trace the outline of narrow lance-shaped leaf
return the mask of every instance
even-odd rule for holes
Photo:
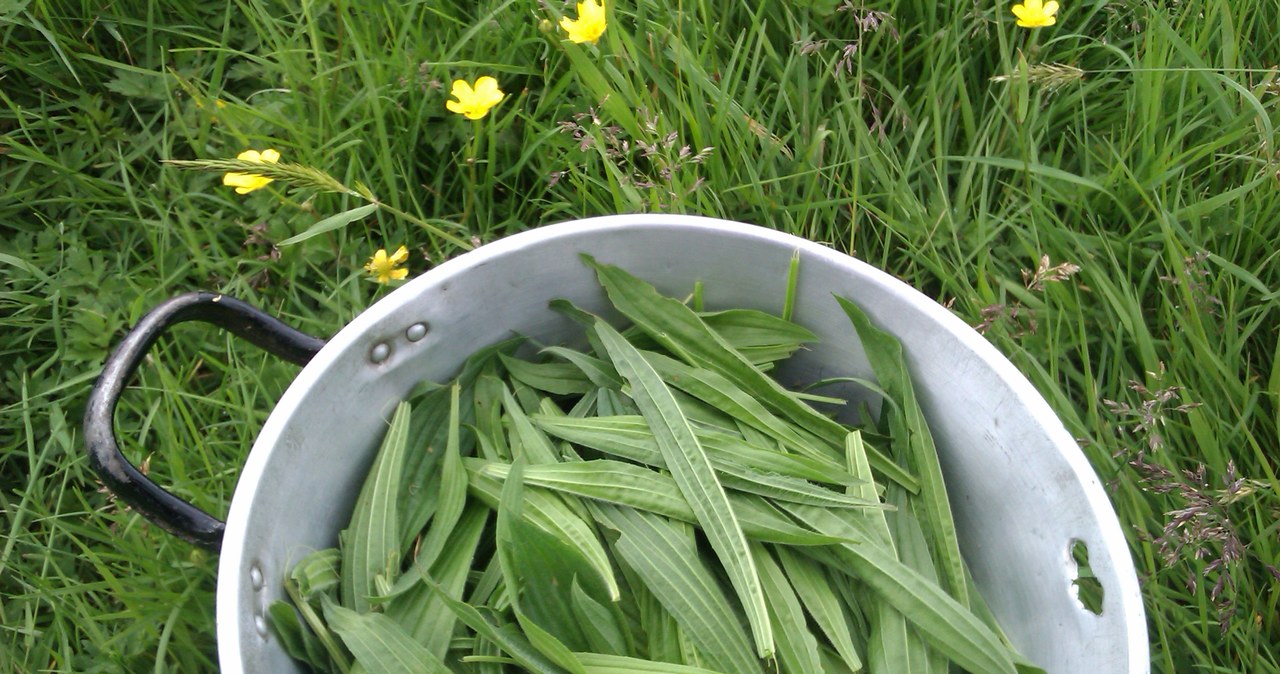
[[[542,492],[538,490],[526,490],[524,494],[524,516],[530,523],[576,547],[588,560],[607,589],[611,601],[616,601],[620,596],[620,591],[607,554],[591,526],[582,519],[555,494]],[[499,501],[502,484],[495,479],[474,471],[469,474],[469,489],[480,501],[495,509]],[[464,463],[469,464],[473,459],[465,459]]]
[[[488,508],[478,503],[470,503],[454,526],[446,544],[430,569],[417,565],[411,566],[401,578],[401,582],[410,584],[402,593],[394,597],[386,604],[385,613],[402,625],[407,633],[439,658],[445,659],[457,618],[444,607],[443,601],[422,580],[429,574],[439,583],[443,591],[456,598],[461,598],[490,514]]]
[[[828,459],[815,459],[803,456],[784,454],[776,449],[748,443],[738,436],[702,427],[694,427],[695,434],[718,471],[729,472],[735,466],[740,469],[836,485],[851,485],[860,482],[848,474],[844,466]],[[662,466],[660,453],[653,435],[641,416],[635,415],[606,416],[602,415],[586,418],[540,415],[531,415],[530,420],[541,429],[558,438],[647,465]]]
[[[856,672],[864,666],[851,637],[851,627],[846,620],[841,603],[822,566],[786,546],[775,546],[775,550],[786,576],[806,610],[848,669]]]
[[[961,666],[971,671],[995,674],[1015,674],[1015,669],[1008,650],[988,627],[941,589],[898,560],[882,545],[875,542],[877,536],[830,511],[807,506],[785,505],[786,510],[817,531],[864,542],[842,544],[833,549],[840,560],[840,568],[864,583],[900,612],[936,647]]]
[[[765,546],[755,542],[753,552],[769,604],[770,615],[774,625],[777,642],[778,658],[784,666],[784,671],[807,674],[826,674],[821,662],[817,639],[809,630],[800,601],[788,580]]]
[[[594,460],[547,465],[527,466],[524,470],[524,480],[529,485],[642,510],[689,523],[697,523],[696,515],[671,476],[641,467],[616,461]],[[817,534],[796,524],[776,511],[765,499],[750,494],[729,494],[729,501],[745,535],[756,540],[794,545],[827,545],[842,540]],[[472,482],[478,489],[495,494],[498,488],[489,484],[489,480],[505,480],[511,467],[507,464],[467,458],[466,464],[473,477]],[[531,500],[546,498],[535,490],[526,493]]]
[[[574,617],[580,626],[591,650],[596,653],[616,655],[626,655],[632,651],[628,633],[622,628],[617,607],[611,607],[602,603],[585,591],[575,576],[571,584],[570,594],[571,598],[570,605]],[[581,663],[587,667],[586,662]]]
[[[540,363],[533,363],[520,359],[503,355],[501,359],[505,368],[515,380],[535,389],[556,395],[582,394],[596,387],[583,371],[575,363],[560,363],[556,362]]]
[[[582,653],[577,655],[589,674],[728,674],[700,667],[673,664],[665,662],[656,662],[630,657],[598,653]]]
[[[467,474],[462,462],[459,443],[460,427],[460,385],[456,382],[450,389],[450,409],[447,438],[441,469],[440,487],[436,510],[416,557],[416,564],[430,568],[442,549],[464,509],[467,490]]]
[[[838,296],[836,300],[852,322],[880,384],[899,406],[885,410],[895,427],[892,432],[894,444],[903,444],[905,450],[898,455],[906,455],[920,482],[917,510],[923,521],[926,539],[930,542],[947,588],[952,596],[964,607],[970,605],[958,538],[936,449],[922,410],[915,395],[900,342],[890,334],[879,329],[856,304]]]
[[[479,609],[467,603],[448,596],[434,580],[427,578],[423,581],[438,593],[447,608],[455,614],[461,622],[482,637],[489,640],[510,656],[522,667],[532,674],[567,674],[566,670],[556,664],[531,645],[528,639],[508,625],[500,625]]]
[[[411,409],[407,403],[400,403],[396,409],[389,428],[369,474],[362,488],[344,541],[342,567],[343,573],[342,604],[359,612],[369,611],[371,596],[380,594],[377,581],[379,577],[387,584],[394,583],[402,559],[396,497],[399,491]]]
[[[502,490],[496,520],[496,552],[507,590],[507,596],[520,627],[532,646],[549,660],[573,674],[585,674],[573,654],[556,635],[544,629],[533,616],[528,616],[522,604],[527,602],[543,620],[555,620],[562,636],[569,637],[564,630],[576,630],[576,625],[562,613],[540,610],[547,597],[542,593],[555,590],[542,584],[543,579],[530,572],[529,567],[546,568],[530,551],[546,540],[535,536],[532,525],[525,523],[521,516],[524,505],[522,472],[525,464],[524,458],[518,458],[511,466],[511,473]]]
[[[736,674],[759,674],[760,666],[754,656],[751,644],[736,616],[738,615],[698,553],[689,525],[675,522],[641,511],[602,504],[594,507],[603,522],[621,533],[613,547],[621,560],[635,572],[644,585],[696,643],[713,668]]]
[[[325,617],[329,625],[340,637],[359,663],[368,671],[383,674],[452,674],[451,670],[438,658],[406,634],[395,621],[380,613],[360,613],[343,607],[325,597],[323,601]]]
[[[922,657],[915,657],[915,651],[920,651],[918,640],[911,632],[904,617],[895,606],[882,600],[867,611],[870,628],[867,650],[870,674],[927,674],[927,664]],[[851,493],[865,497],[874,497],[876,493],[868,459],[860,431],[853,431],[846,438],[846,457],[849,472],[855,476],[869,481],[861,485],[847,488]],[[877,536],[877,541],[887,553],[896,558],[897,554],[886,514],[881,512],[866,513],[851,513],[851,517],[860,517]]]
[[[754,367],[702,321],[693,311],[676,300],[663,296],[650,284],[627,273],[616,266],[599,263],[585,254],[583,259],[596,270],[599,279],[614,306],[658,342],[691,364],[706,367],[726,377],[802,427],[811,430],[823,438],[833,453],[842,445],[846,429],[802,402],[775,381]],[[875,454],[872,464],[891,479],[912,491],[918,488],[917,479],[882,454]]]
[[[742,604],[752,631],[758,655],[763,658],[771,657],[774,649],[772,631],[762,590],[747,542],[722,486],[717,481],[713,467],[670,391],[640,353],[606,322],[598,320],[596,328],[612,362],[630,386],[633,399],[653,431],[669,471],[694,512]]]

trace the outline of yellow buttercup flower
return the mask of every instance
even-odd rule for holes
[[[568,34],[568,38],[575,43],[596,42],[604,32],[607,26],[606,14],[603,0],[586,0],[577,4],[578,20],[573,20],[566,18],[562,19],[560,25]]]
[[[364,268],[371,275],[372,279],[382,284],[386,284],[393,280],[401,280],[407,277],[408,270],[400,267],[407,261],[409,254],[406,246],[400,246],[394,254],[388,256],[385,249],[378,249]]]
[[[504,93],[500,90],[496,79],[489,76],[482,76],[476,80],[474,86],[463,80],[454,80],[450,94],[458,100],[447,100],[446,107],[451,111],[463,115],[469,119],[476,120],[483,118],[491,108],[502,100]]]
[[[1012,11],[1018,19],[1017,25],[1026,28],[1034,28],[1054,25],[1056,21],[1055,15],[1059,8],[1059,3],[1055,0],[1050,0],[1046,3],[1041,0],[1025,0],[1024,4],[1014,5]]]
[[[223,185],[235,187],[238,194],[245,194],[261,188],[272,182],[272,178],[247,173],[229,172],[223,176]],[[268,149],[261,152],[254,150],[248,150],[237,155],[236,159],[244,161],[259,163],[278,163],[281,154],[273,149]]]

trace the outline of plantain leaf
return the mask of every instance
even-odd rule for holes
[[[402,557],[401,540],[396,499],[399,492],[411,410],[410,404],[401,402],[396,408],[388,430],[360,493],[344,540],[342,566],[342,604],[360,613],[370,610],[370,597],[382,594],[378,583],[393,584],[398,574]]]
[[[918,476],[920,483],[917,513],[921,516],[924,532],[940,568],[945,585],[956,600],[964,607],[970,604],[958,539],[935,446],[922,410],[916,398],[900,342],[890,334],[879,329],[856,304],[837,296],[837,301],[854,326],[879,383],[896,404],[883,412],[889,417],[894,445],[901,446],[894,451],[905,458]]]
[[[429,570],[416,564],[408,569],[400,581],[406,584],[402,594],[392,598],[385,607],[385,613],[401,625],[410,636],[424,645],[430,652],[443,659],[449,647],[456,621],[454,614],[445,608],[443,600],[422,581]],[[454,598],[461,597],[491,512],[483,504],[469,503],[454,526],[445,545],[429,571],[443,592]]]
[[[325,617],[329,625],[365,669],[380,674],[452,674],[451,670],[437,657],[406,634],[395,621],[380,613],[360,613],[343,607],[325,597],[323,601]]]
[[[575,575],[571,583],[569,606],[588,643],[590,650],[596,653],[615,655],[624,655],[632,651],[627,633],[622,629],[616,607],[612,609],[584,590]]]
[[[826,674],[821,661],[817,640],[809,630],[800,601],[784,573],[763,545],[755,543],[752,547],[768,602],[770,615],[777,637],[778,658],[783,666],[783,671],[810,674]]]
[[[532,363],[516,358],[503,355],[501,361],[513,379],[534,389],[557,395],[583,394],[597,387],[576,363]]]
[[[749,640],[741,625],[736,619],[738,615],[698,553],[689,526],[636,510],[605,505],[596,508],[605,523],[620,534],[613,548],[624,563],[630,567],[708,659],[711,668],[736,674],[760,673],[761,669]]]
[[[901,613],[928,641],[958,664],[971,671],[995,674],[1016,674],[1009,650],[1000,641],[995,633],[943,590],[897,559],[865,526],[859,526],[850,518],[842,518],[834,512],[807,506],[786,504],[784,509],[817,532],[863,542],[841,544],[833,550],[839,562],[838,569],[860,580]]]
[[[694,512],[699,524],[726,573],[743,607],[754,638],[757,654],[763,658],[771,657],[774,650],[772,631],[763,594],[746,538],[710,462],[670,391],[637,349],[603,320],[597,320],[596,329],[611,360],[631,388],[631,395],[654,434],[666,465],[677,485]]]
[[[524,479],[527,484],[564,493],[630,507],[686,522],[696,523],[696,515],[670,476],[638,466],[606,460],[594,460],[550,465],[529,466],[524,469]],[[798,545],[828,545],[842,540],[821,535],[799,526],[781,514],[765,500],[753,495],[729,494],[729,501],[746,536],[762,541]],[[473,475],[480,480],[505,480],[509,471],[508,464],[469,459],[465,462]],[[493,492],[497,487],[489,487],[488,491]]]
[[[554,494],[532,489],[523,493],[522,516],[534,525],[576,548],[586,558],[607,590],[609,599],[613,602],[621,595],[607,553],[591,526]],[[497,508],[502,487],[501,482],[478,471],[471,471],[468,485],[471,493],[492,508]],[[471,459],[463,461],[471,466]]]
[[[838,657],[851,672],[862,669],[863,663],[851,638],[851,628],[846,620],[844,611],[836,593],[822,567],[812,560],[797,553],[786,546],[776,546],[774,549],[785,574],[805,610],[833,648]]]
[[[693,311],[676,300],[663,296],[650,284],[627,273],[616,266],[599,263],[585,254],[582,258],[593,268],[615,308],[632,321],[653,339],[691,365],[700,366],[718,373],[798,425],[821,437],[833,453],[842,445],[846,429],[802,402],[779,384],[753,366],[701,320]],[[914,492],[918,487],[918,480],[884,455],[873,452],[873,466],[894,481]]]
[[[579,653],[578,656],[588,674],[721,674],[720,672],[700,667],[673,664],[665,662],[656,662],[630,657],[598,653]]]

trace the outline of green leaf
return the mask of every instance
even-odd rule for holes
[[[996,634],[943,590],[897,559],[891,550],[886,549],[865,526],[859,527],[854,517],[842,518],[834,512],[807,506],[787,504],[784,509],[819,532],[863,542],[841,544],[833,549],[840,563],[837,569],[860,580],[901,613],[927,640],[961,666],[971,671],[995,674],[1016,674],[1007,648],[1001,643]]]
[[[621,388],[623,383],[616,371],[607,361],[568,348],[552,346],[544,348],[542,352],[564,359],[578,368],[590,381],[597,388],[610,388],[616,390]]]
[[[515,458],[522,458],[532,465],[554,463],[558,462],[558,453],[549,438],[532,424],[523,410],[509,390],[503,387],[503,404],[513,437],[509,442],[512,447],[512,453]]]
[[[637,575],[646,587],[687,633],[715,669],[736,674],[760,673],[761,669],[753,654],[752,646],[736,617],[740,614],[725,596],[710,569],[706,567],[697,549],[689,526],[636,510],[605,505],[597,507],[604,523],[620,533],[613,547],[619,556]]]
[[[454,613],[461,622],[482,637],[490,641],[513,658],[522,667],[532,674],[567,674],[565,670],[549,659],[530,644],[529,640],[511,625],[498,624],[475,607],[447,595],[441,587],[428,577],[425,582],[438,593],[447,608]]]
[[[395,583],[403,556],[400,546],[400,531],[396,498],[399,491],[411,409],[409,404],[402,402],[397,406],[389,428],[359,495],[342,547],[343,555],[342,604],[362,613],[370,609],[370,597],[382,594],[378,579],[389,585]]]
[[[851,638],[851,627],[847,622],[836,591],[831,587],[829,579],[822,566],[785,546],[776,546],[774,549],[785,574],[800,601],[819,629],[849,670],[856,672],[862,668],[863,663]]]
[[[759,657],[771,657],[774,650],[772,631],[762,590],[745,536],[711,463],[669,389],[640,352],[604,321],[598,319],[596,328],[612,362],[631,388],[631,396],[653,432],[667,468],[690,506],[745,610]]]
[[[693,311],[676,300],[663,296],[651,285],[614,266],[599,263],[584,254],[583,259],[594,269],[613,305],[652,338],[690,364],[706,368],[726,377],[740,388],[771,407],[800,427],[812,432],[823,439],[832,453],[842,446],[846,430],[834,421],[819,413],[753,366],[701,320]],[[885,456],[873,452],[873,465],[891,479],[914,492],[919,487],[916,478]]]
[[[450,401],[447,437],[440,474],[438,499],[431,525],[421,543],[414,563],[429,569],[445,545],[465,507],[467,490],[467,472],[462,463],[460,452],[460,384],[455,382],[450,388]]]
[[[280,241],[276,245],[280,247],[296,244],[321,234],[344,227],[353,222],[369,215],[378,209],[379,205],[375,203],[353,208],[320,220],[304,231],[298,234]]]
[[[570,608],[588,643],[588,648],[597,653],[624,655],[631,651],[627,634],[622,628],[616,610],[596,599],[583,589],[578,577],[574,577],[571,584],[570,597]]]
[[[775,448],[768,448],[746,442],[741,437],[703,427],[695,427],[694,431],[717,470],[722,473],[746,470],[838,485],[852,485],[861,482],[847,473],[843,466],[829,459],[820,459],[782,453]],[[533,415],[529,418],[537,426],[555,437],[619,457],[657,467],[664,467],[654,436],[640,415],[597,416],[585,418],[556,417],[544,415]]]
[[[783,671],[810,674],[826,674],[821,663],[817,640],[809,630],[800,601],[784,573],[763,545],[757,543],[752,546],[754,555],[768,602],[770,615],[777,640],[778,658],[783,665]]]
[[[407,635],[395,621],[380,613],[361,613],[342,607],[326,597],[323,601],[325,617],[330,626],[366,670],[380,674],[452,674],[451,670],[437,657]]]
[[[697,523],[696,515],[672,478],[668,475],[627,463],[604,460],[525,466],[523,473],[527,484],[567,494],[635,508],[690,523]],[[729,500],[745,535],[762,541],[802,545],[827,545],[840,540],[822,536],[798,526],[772,508],[763,498],[746,495],[730,495]],[[510,469],[508,464],[467,459],[467,467],[479,480],[505,480]]]
[[[621,594],[607,553],[590,525],[564,504],[557,495],[536,490],[524,490],[521,516],[534,525],[577,548],[590,563],[596,574],[607,589],[610,601],[615,601]],[[492,508],[496,508],[499,501],[502,485],[498,480],[473,470],[470,474],[469,486],[471,493]],[[464,460],[468,465],[471,460]]]
[[[502,363],[513,379],[535,389],[556,395],[584,394],[598,387],[576,363],[533,363],[520,359],[501,355]]]
[[[578,653],[578,657],[588,674],[722,674],[718,671],[698,667],[646,660],[630,657],[598,653]]]
[[[905,456],[920,482],[916,509],[925,528],[924,532],[940,568],[945,585],[955,599],[964,607],[969,605],[963,562],[958,543],[958,538],[936,449],[922,410],[917,400],[900,342],[894,336],[877,328],[857,305],[843,298],[835,297],[853,324],[879,383],[898,405],[885,410],[892,428],[891,434],[898,456]]]
[[[271,628],[285,650],[291,657],[306,663],[316,670],[325,671],[330,670],[330,661],[320,640],[302,623],[294,606],[287,602],[278,600],[269,605],[268,612]]]
[[[441,591],[454,598],[461,599],[489,518],[490,510],[480,503],[469,503],[454,526],[445,546],[430,569],[417,565],[410,567],[397,585],[401,592],[388,601],[384,612],[402,626],[406,632],[438,657],[445,659],[454,630],[457,617],[445,607],[442,599],[422,579],[428,575],[435,579]]]

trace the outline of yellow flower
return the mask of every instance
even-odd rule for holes
[[[1025,0],[1024,4],[1014,5],[1011,10],[1018,18],[1017,25],[1026,28],[1034,28],[1054,25],[1056,21],[1055,15],[1059,8],[1059,3],[1055,0],[1050,0],[1046,3],[1041,0]]]
[[[607,26],[606,14],[603,0],[586,0],[577,4],[578,20],[572,20],[564,17],[559,25],[568,33],[568,37],[573,43],[596,42],[604,32]]]
[[[261,188],[272,182],[273,179],[258,175],[235,172],[227,172],[223,178],[223,185],[235,187],[238,194],[245,194]],[[277,163],[280,158],[279,152],[273,149],[268,149],[261,152],[254,150],[248,150],[237,155],[237,160],[259,163]]]
[[[482,76],[476,80],[474,87],[463,80],[454,80],[450,94],[458,100],[448,100],[445,106],[451,111],[463,115],[469,119],[476,120],[483,118],[491,108],[502,100],[504,93],[499,89],[497,80],[489,76]]]
[[[388,256],[385,249],[378,249],[364,268],[371,275],[372,279],[382,284],[386,284],[393,280],[401,280],[407,277],[408,269],[398,268],[407,261],[409,254],[406,246],[400,246],[394,254]]]

